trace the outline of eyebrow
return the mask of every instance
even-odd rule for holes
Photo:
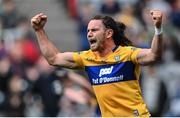
[[[90,30],[92,31],[96,31],[100,28],[91,28],[93,29],[87,29],[88,33]]]

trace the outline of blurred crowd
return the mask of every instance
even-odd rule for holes
[[[27,15],[20,13],[15,5],[13,0],[0,0],[0,116],[47,116],[51,117],[56,116],[62,116],[66,117],[73,116],[98,116],[97,105],[92,89],[86,76],[82,71],[69,70],[62,68],[50,66],[41,55],[37,44],[35,35],[30,25],[30,19]],[[64,9],[66,10],[70,18],[77,23],[77,34],[79,35],[81,46],[78,50],[85,50],[89,49],[86,35],[87,31],[87,24],[91,17],[97,14],[102,14],[111,16],[118,21],[122,22],[127,25],[126,33],[127,37],[132,41],[134,46],[145,48],[150,47],[154,32],[154,28],[149,11],[152,9],[159,9],[164,12],[163,21],[164,53],[161,61],[150,66],[142,67],[141,83],[143,96],[148,108],[153,116],[180,116],[180,51],[180,4],[180,0],[60,0],[56,2],[63,2]]]
[[[23,14],[19,11],[15,5],[13,0],[2,0],[0,4],[0,116],[3,117],[13,117],[11,116],[21,117],[25,116],[29,117],[37,116],[35,117],[42,116],[52,117],[55,116],[95,116],[96,99],[95,98],[90,84],[85,77],[77,72],[57,67],[50,66],[40,53],[39,47],[37,45],[36,38],[34,33],[30,25],[30,19],[27,15]]]

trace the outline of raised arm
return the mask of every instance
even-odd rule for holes
[[[162,16],[163,16],[161,11],[159,10],[154,10],[150,11],[154,25],[155,29],[155,33],[152,41],[151,48],[149,49],[142,49],[139,53],[137,57],[138,63],[140,63],[142,65],[147,65],[155,62],[159,60],[159,58],[160,60],[162,56],[163,44],[162,29]]]
[[[42,54],[46,59],[50,65],[66,67],[67,68],[76,68],[77,66],[77,65],[73,60],[73,52],[68,52],[62,53],[58,51],[58,50],[48,38],[48,37],[45,32],[44,27],[47,21],[47,16],[42,13],[35,15],[31,20],[31,24],[35,31],[38,41],[39,46]]]

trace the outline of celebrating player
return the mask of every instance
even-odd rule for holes
[[[47,20],[47,16],[42,13],[38,14],[31,19],[31,23],[36,33],[41,51],[44,56],[51,65],[64,67],[69,68],[78,68],[85,69],[89,77],[89,79],[92,85],[103,117],[118,116],[150,116],[150,115],[142,98],[139,83],[140,69],[140,65],[148,65],[153,63],[160,59],[162,54],[162,12],[158,10],[151,10],[150,13],[155,28],[155,32],[150,49],[144,49],[131,46],[130,41],[126,38],[124,32],[126,26],[122,23],[117,22],[109,16],[102,16],[98,15],[91,19],[88,25],[87,31],[88,31],[87,35],[90,47],[90,49],[86,51],[76,52],[66,52],[62,53],[52,44],[45,33],[44,26]]]

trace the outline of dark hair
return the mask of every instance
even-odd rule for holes
[[[124,32],[126,28],[126,25],[125,24],[121,22],[117,22],[112,18],[108,16],[105,16],[98,15],[94,16],[91,20],[102,20],[103,23],[106,28],[111,29],[112,29],[114,33],[113,34],[113,38],[115,45],[128,46],[132,45],[131,41],[125,36],[125,32]]]

